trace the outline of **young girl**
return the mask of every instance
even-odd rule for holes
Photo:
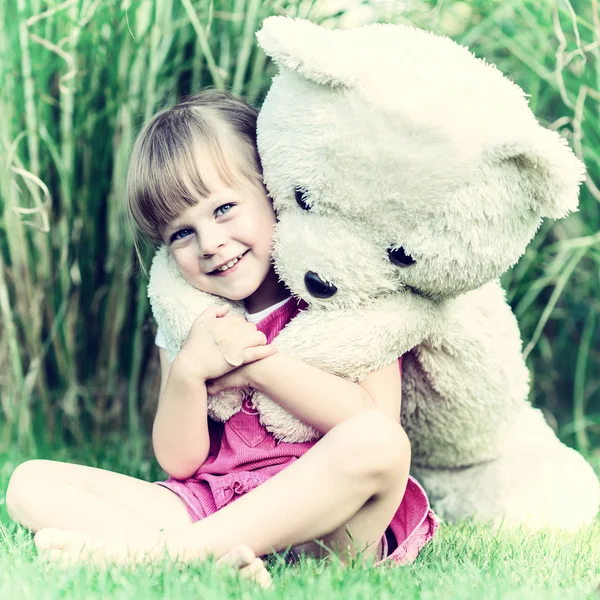
[[[256,146],[256,110],[224,92],[206,91],[154,116],[142,130],[133,149],[128,176],[128,210],[137,230],[156,244],[165,243],[184,279],[202,291],[246,304],[247,318],[229,315],[226,307],[211,307],[196,320],[184,345],[171,366],[160,348],[161,374],[160,398],[153,430],[153,445],[158,462],[171,477],[158,485],[90,467],[36,460],[22,464],[13,474],[7,494],[7,506],[12,518],[37,533],[35,543],[55,558],[132,561],[168,556],[179,561],[194,561],[212,554],[265,577],[264,567],[255,557],[289,548],[317,556],[332,551],[346,561],[360,550],[365,556],[402,563],[412,560],[436,529],[424,490],[409,476],[410,444],[400,424],[401,372],[397,362],[370,374],[357,385],[275,351],[270,342],[302,308],[275,275],[270,258],[275,215],[263,184]],[[285,409],[325,434],[317,443],[279,443],[262,426],[250,402],[223,425],[207,419],[207,394],[234,387],[251,387],[268,395]],[[230,350],[243,351],[244,364],[235,369],[223,358]]]

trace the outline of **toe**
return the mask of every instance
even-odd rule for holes
[[[246,545],[240,545],[235,547],[220,558],[217,562],[217,564],[230,566],[241,569],[251,564],[256,558],[254,553],[251,548]]]
[[[65,555],[62,550],[58,549],[49,549],[51,550],[47,551],[46,557],[52,562],[61,562],[64,558]]]
[[[272,583],[271,577],[265,566],[263,561],[259,558],[255,558],[250,564],[240,570],[240,575],[242,578],[251,580],[257,583],[264,588],[269,587]]]
[[[60,530],[47,528],[49,529],[42,529],[37,532],[34,537],[34,542],[37,548],[41,550],[59,549],[64,546],[66,539],[66,534]]]

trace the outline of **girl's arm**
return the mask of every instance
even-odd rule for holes
[[[154,422],[152,435],[154,452],[161,467],[170,475],[179,479],[184,479],[192,475],[204,462],[208,455],[210,443],[208,431],[207,410],[207,396],[205,380],[186,368],[185,363],[177,357],[171,366],[168,361],[165,350],[160,348],[161,384],[158,407]]]
[[[165,351],[161,349],[161,390],[153,430],[153,445],[156,458],[163,469],[175,478],[184,479],[194,474],[207,458],[210,445],[208,430],[206,380],[220,377],[235,368],[224,357],[236,356],[245,364],[271,355],[275,349],[266,344],[266,338],[263,333],[257,331],[255,325],[248,323],[240,316],[227,316],[229,306],[219,306],[207,309],[194,322],[183,346],[170,368]]]
[[[309,365],[288,355],[277,353],[271,356],[236,370],[214,382],[209,382],[208,389],[211,394],[219,390],[242,385],[248,385],[268,396],[301,420],[323,433],[327,432],[335,426],[364,409],[376,407],[395,420],[399,420],[401,400],[401,376],[398,361],[371,373],[357,384]]]

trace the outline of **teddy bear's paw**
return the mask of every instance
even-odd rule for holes
[[[225,422],[239,411],[242,407],[243,400],[247,394],[247,390],[227,390],[216,395],[208,397],[207,406],[207,412],[209,417],[214,420],[220,422]]]
[[[286,411],[279,405],[263,394],[256,393],[253,399],[254,406],[259,413],[261,424],[280,441],[290,443],[299,443],[311,441],[317,439],[321,436],[320,432],[300,420]]]

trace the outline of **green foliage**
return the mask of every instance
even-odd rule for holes
[[[73,0],[58,4],[21,1],[0,6],[2,56],[0,110],[0,141],[8,159],[1,183],[0,302],[3,318],[0,363],[9,365],[8,373],[2,373],[2,409],[7,433],[15,433],[20,441],[32,443],[33,415],[41,410],[46,431],[52,436],[61,425],[78,444],[128,423],[132,436],[140,432],[140,412],[156,397],[157,369],[152,347],[144,280],[135,270],[132,243],[125,226],[123,198],[127,159],[137,128],[162,105],[203,86],[232,84],[234,91],[255,99],[266,88],[265,57],[255,49],[253,34],[266,14],[277,8],[255,0],[231,3],[138,0],[133,2]]]
[[[356,20],[404,20],[451,36],[500,68],[531,94],[531,106],[544,123],[563,132],[586,163],[590,176],[582,191],[580,212],[557,224],[546,223],[520,263],[505,278],[508,294],[520,322],[533,378],[532,400],[557,420],[564,438],[585,450],[593,449],[600,435],[600,221],[598,175],[600,167],[599,74],[600,30],[597,1],[536,0],[363,2],[354,13],[332,12],[324,1],[246,0],[21,0],[0,4],[0,146],[4,157],[0,188],[0,404],[4,438],[31,446],[40,433],[80,443],[100,442],[107,431],[128,431],[133,440],[146,430],[157,394],[158,370],[143,277],[137,269],[123,210],[124,178],[129,150],[141,123],[163,105],[204,86],[229,87],[257,104],[265,95],[273,70],[255,44],[253,33],[268,13],[294,14],[345,26]]]
[[[0,567],[4,575],[0,580],[0,595],[4,598],[44,598],[50,600],[104,599],[109,598],[156,600],[193,597],[207,599],[266,598],[292,600],[311,598],[350,600],[370,598],[415,600],[419,599],[460,598],[464,600],[499,599],[540,600],[594,599],[600,576],[599,562],[600,526],[579,535],[544,534],[533,536],[518,532],[495,535],[484,526],[463,525],[458,527],[443,527],[436,538],[423,550],[414,564],[406,567],[375,568],[360,560],[345,570],[335,561],[304,560],[293,566],[287,566],[281,559],[273,558],[268,561],[274,585],[270,590],[263,590],[238,578],[235,572],[219,569],[212,563],[178,566],[167,563],[130,570],[119,566],[104,570],[82,566],[75,566],[63,569],[54,565],[46,565],[36,556],[30,539],[22,532],[15,536],[0,533]]]

